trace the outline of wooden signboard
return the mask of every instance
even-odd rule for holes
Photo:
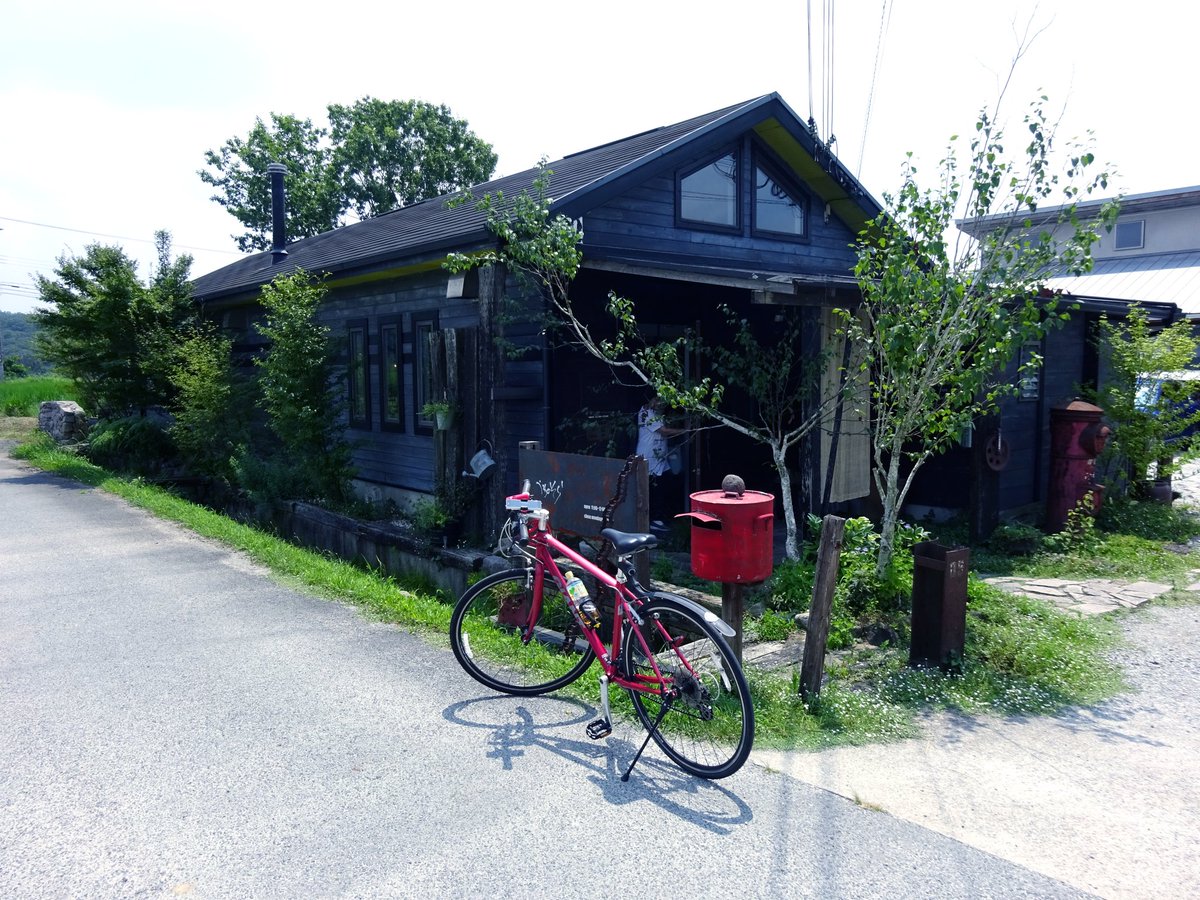
[[[594,538],[599,536],[606,507],[617,493],[619,476],[627,467],[627,460],[520,448],[519,453],[519,482],[530,481],[530,494],[550,510],[552,530],[586,538]],[[646,532],[648,528],[648,472],[645,460],[639,457],[631,466],[625,480],[624,499],[614,509],[610,526],[625,532]]]

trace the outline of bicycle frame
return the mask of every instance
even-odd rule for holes
[[[630,692],[634,714],[646,728],[646,736],[621,778],[625,782],[652,739],[682,769],[703,778],[723,778],[736,772],[749,756],[753,740],[754,719],[749,687],[740,666],[725,639],[735,631],[716,614],[688,598],[657,590],[638,581],[633,556],[658,545],[654,535],[605,529],[602,533],[616,555],[616,570],[611,573],[553,535],[549,526],[550,512],[529,495],[528,482],[521,493],[504,499],[509,516],[501,531],[496,552],[522,565],[489,576],[463,593],[451,617],[450,642],[457,660],[474,679],[493,689],[519,696],[539,696],[580,678],[596,658],[600,661],[600,717],[587,724],[587,737],[597,741],[614,733],[609,698],[611,684]],[[594,579],[597,603],[612,597],[611,635],[601,631],[593,601],[579,592],[574,573]],[[471,648],[471,635],[481,638],[476,651]],[[555,657],[543,657],[543,646]]]
[[[583,635],[603,667],[602,689],[606,708],[608,683],[647,694],[664,695],[664,686],[667,682],[659,668],[657,660],[641,630],[644,621],[636,612],[644,600],[628,588],[623,570],[616,577],[609,574],[556,538],[549,531],[538,528],[530,535],[529,541],[534,547],[534,573],[533,598],[523,640],[527,642],[534,639],[534,627],[540,615],[545,574],[549,571],[578,620],[580,612],[566,588],[566,580],[555,560],[555,553],[563,556],[614,593],[611,653],[600,637],[597,629],[582,626]],[[616,660],[620,659],[623,638],[622,619],[631,623],[630,632],[639,643],[654,672],[629,678],[619,671]],[[654,625],[677,657],[681,665],[694,675],[695,669],[679,649],[680,642],[666,631],[661,622],[655,621]]]

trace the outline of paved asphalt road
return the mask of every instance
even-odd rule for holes
[[[109,495],[23,468],[0,452],[0,898],[518,896],[1083,897],[1076,889],[949,838],[756,765],[716,784],[686,776],[651,749],[627,785],[618,780],[638,733],[627,730],[594,744],[582,732],[593,711],[562,699],[515,700],[487,694],[458,669],[448,649],[279,584],[244,558],[131,508]]]

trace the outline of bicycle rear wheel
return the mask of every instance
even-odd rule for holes
[[[639,612],[646,623],[640,628],[655,662],[669,683],[665,688],[674,698],[665,701],[661,695],[629,690],[637,715],[647,730],[652,729],[667,701],[668,707],[652,736],[664,753],[685,771],[702,778],[715,779],[730,776],[742,766],[750,753],[754,732],[754,715],[747,682],[726,640],[691,607],[664,597],[652,597]],[[649,657],[629,623],[623,635],[622,662],[626,675],[654,677]]]
[[[531,639],[523,640],[533,594],[533,570],[512,570],[494,574],[472,586],[460,599],[452,615],[450,630],[451,647],[461,666],[476,680],[497,691],[518,695],[537,695],[555,690],[579,678],[592,663],[594,656],[557,584],[547,574],[543,587],[542,608]]]

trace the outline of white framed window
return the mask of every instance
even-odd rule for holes
[[[1114,233],[1114,250],[1121,250],[1142,249],[1144,245],[1145,231],[1145,220],[1132,220],[1130,221],[1117,221]]]

